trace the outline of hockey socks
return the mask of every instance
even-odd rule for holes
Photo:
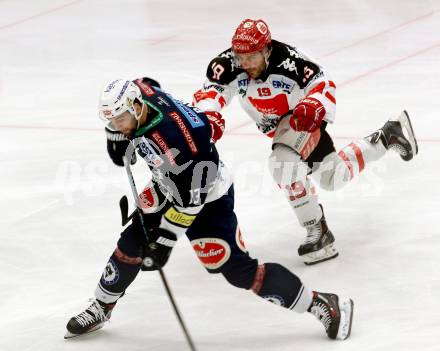
[[[96,299],[107,304],[116,302],[124,293],[127,288],[133,281],[137,275],[140,269],[142,261],[140,257],[130,257],[126,255],[118,248],[116,249],[110,258],[106,266],[95,291],[95,295]]]
[[[258,266],[254,282],[251,288],[254,293],[271,302],[278,305],[296,311],[294,312],[303,313],[311,306],[313,296],[312,291],[305,287],[297,276],[278,263],[266,263]]]

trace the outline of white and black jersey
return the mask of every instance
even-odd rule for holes
[[[326,110],[325,121],[332,123],[334,119],[336,103],[335,96],[335,85],[323,68],[318,63],[296,48],[278,41],[272,40],[270,57],[267,69],[258,79],[251,79],[247,73],[235,65],[231,48],[222,52],[209,63],[207,70],[207,79],[200,90],[194,94],[194,105],[204,111],[220,111],[223,107],[229,104],[234,96],[238,95],[242,107],[255,122],[261,132],[271,137],[281,117],[289,113],[301,99],[307,95],[311,95],[321,101]]]

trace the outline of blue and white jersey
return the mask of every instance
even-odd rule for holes
[[[159,187],[161,192],[174,204],[182,208],[197,207],[222,196],[228,189],[231,184],[230,179],[221,162],[215,146],[211,141],[211,129],[208,118],[199,110],[174,98],[160,89],[144,83],[140,79],[133,82],[141,88],[144,102],[148,107],[147,123],[136,131],[135,137],[132,141],[136,148],[137,153],[146,161],[153,175],[153,180]],[[225,183],[222,187],[220,183]]]

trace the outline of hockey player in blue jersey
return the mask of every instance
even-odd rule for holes
[[[353,311],[353,301],[335,294],[313,291],[302,283],[300,278],[278,263],[262,263],[250,256],[245,247],[234,211],[234,191],[232,181],[227,169],[220,159],[213,141],[218,128],[211,126],[212,121],[201,111],[178,100],[161,90],[157,82],[145,78],[132,81],[121,79],[113,80],[105,86],[100,99],[100,116],[105,121],[108,140],[107,149],[114,163],[121,166],[124,155],[133,161],[129,145],[133,146],[148,165],[152,173],[152,180],[140,194],[141,206],[148,233],[148,240],[145,236],[140,219],[136,216],[123,231],[98,283],[93,303],[84,311],[73,317],[68,321],[66,338],[74,337],[100,329],[109,318],[114,307],[141,270],[148,271],[157,270],[165,265],[178,238],[184,235],[188,238],[197,256],[208,272],[220,274],[232,285],[251,291],[262,298],[299,313],[309,312],[315,315],[324,326],[328,337],[332,339],[346,339],[350,336]]]

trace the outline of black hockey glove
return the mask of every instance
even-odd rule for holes
[[[144,246],[143,255],[143,262],[141,268],[142,271],[150,271],[157,270],[163,267],[167,262],[171,253],[171,252],[177,241],[177,238],[175,234],[167,230],[160,228],[156,228],[148,231],[149,237],[148,243]]]
[[[107,139],[107,149],[108,153],[114,164],[122,167],[124,166],[123,161],[123,157],[130,142],[123,134],[117,131],[113,131],[107,128],[105,128]],[[131,161],[132,165],[136,163],[137,158],[135,153],[133,153]]]

